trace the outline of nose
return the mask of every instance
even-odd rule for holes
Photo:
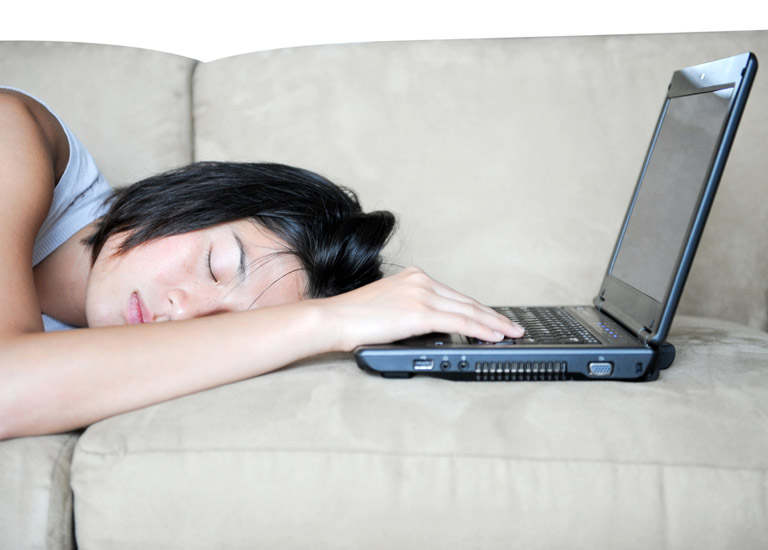
[[[201,292],[192,292],[179,288],[175,288],[168,291],[167,296],[170,306],[169,316],[171,320],[183,320],[206,316],[225,312],[226,308],[222,307],[213,296],[207,296]]]

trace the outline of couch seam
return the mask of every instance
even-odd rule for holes
[[[195,104],[195,75],[202,62],[198,60],[195,60],[190,71],[188,84],[189,88],[189,97],[190,101],[189,106],[190,134],[190,152],[191,156],[188,162],[192,163],[197,160],[197,152],[196,127]]]
[[[60,449],[51,468],[50,479],[51,492],[49,498],[49,503],[48,512],[46,520],[46,548],[48,544],[51,533],[52,516],[54,511],[53,500],[54,495],[53,489],[56,482],[57,472],[65,461],[68,472],[67,481],[67,490],[69,494],[70,506],[70,510],[73,511],[74,497],[71,485],[71,481],[72,459],[75,446],[81,435],[81,432],[70,434]],[[57,550],[64,548],[72,541],[56,540],[54,548]],[[70,528],[70,534],[74,539],[74,516],[70,514],[69,519],[71,523]],[[66,455],[68,458],[63,460]],[[59,510],[57,506],[56,510]]]
[[[420,459],[498,460],[539,463],[563,464],[568,463],[621,466],[647,466],[671,468],[688,468],[763,473],[768,473],[768,467],[747,467],[707,464],[685,463],[670,463],[650,461],[620,461],[597,459],[576,458],[572,459],[528,457],[520,456],[429,453],[405,453],[393,451],[360,450],[279,448],[271,449],[219,449],[151,450],[135,452],[123,452],[117,453],[92,451],[81,447],[78,451],[92,456],[104,458],[109,457],[147,456],[169,454],[169,455],[235,453],[240,454],[271,454],[276,453],[329,455],[333,454],[344,455],[359,455],[409,459]]]

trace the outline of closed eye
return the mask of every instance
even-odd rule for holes
[[[214,282],[218,283],[218,280],[215,275],[212,268],[211,259],[211,251],[210,248],[207,254],[206,261],[209,272]]]

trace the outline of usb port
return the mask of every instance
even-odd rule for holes
[[[590,362],[588,365],[588,371],[591,376],[606,377],[612,375],[613,371],[613,363],[605,361],[601,362]]]
[[[434,361],[430,359],[417,359],[413,361],[413,369],[418,371],[422,371],[433,370],[434,366]]]

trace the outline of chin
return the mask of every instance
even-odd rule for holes
[[[100,312],[91,310],[86,306],[86,319],[88,328],[93,328],[124,325],[126,323],[112,314],[110,310]]]

